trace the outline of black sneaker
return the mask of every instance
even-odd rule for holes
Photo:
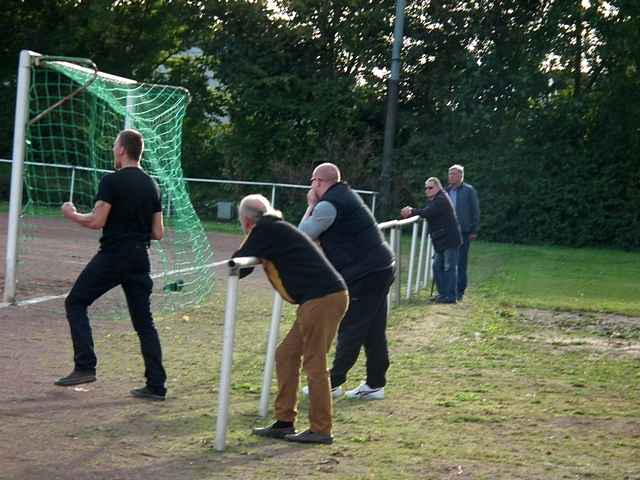
[[[284,437],[286,441],[298,443],[313,444],[333,444],[333,437],[330,435],[315,433],[309,429],[297,434],[289,434]]]
[[[283,439],[286,435],[295,434],[296,432],[294,426],[284,427],[277,427],[278,422],[276,421],[275,423],[269,426],[260,428],[254,428],[252,432],[255,435],[263,437],[279,439]]]
[[[130,393],[133,397],[146,399],[158,401],[164,401],[166,398],[166,394],[161,394],[154,392],[146,386],[141,388],[131,390]]]
[[[96,382],[96,377],[95,372],[78,370],[74,370],[70,374],[64,377],[59,378],[59,379],[53,383],[58,386],[72,386],[87,383]]]

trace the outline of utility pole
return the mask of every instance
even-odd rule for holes
[[[380,190],[381,194],[381,207],[380,211],[384,213],[388,212],[391,200],[391,176],[393,168],[393,156],[394,140],[396,129],[398,104],[400,69],[401,61],[400,54],[403,41],[404,20],[405,0],[397,0],[391,63],[391,73],[388,86],[387,105],[387,112],[386,116]]]

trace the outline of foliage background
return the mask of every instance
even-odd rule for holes
[[[463,163],[467,178],[481,194],[482,238],[504,242],[603,246],[636,249],[640,248],[640,144],[640,4],[634,0],[449,0],[407,1],[398,126],[393,172],[392,209],[379,215],[386,220],[403,204],[422,204],[422,181],[433,174],[444,179],[449,164]],[[147,81],[166,82],[187,87],[194,97],[185,124],[184,169],[187,176],[209,176],[298,183],[307,181],[312,166],[320,160],[338,163],[351,183],[362,188],[379,188],[386,87],[395,7],[393,0],[154,1],[150,0],[106,1],[33,0],[4,2],[0,30],[7,32],[0,48],[0,156],[10,159],[17,60],[20,49],[92,58],[103,71]]]

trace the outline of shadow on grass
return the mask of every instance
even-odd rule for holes
[[[40,396],[24,397],[15,397],[5,401],[0,410],[0,416],[17,417],[27,417],[32,415],[36,418],[41,417],[43,414],[48,416],[54,413],[73,410],[94,410],[107,407],[113,407],[129,405],[136,400],[132,397],[119,400],[113,400],[84,403],[77,402],[78,393],[62,390],[60,387],[59,391],[52,390],[47,392]]]
[[[190,418],[182,417],[164,421],[142,415],[132,415],[117,423],[85,429],[77,434],[77,440],[82,446],[77,454],[69,455],[61,462],[51,461],[40,464],[32,464],[17,472],[16,478],[74,479],[79,480],[89,479],[132,480],[153,478],[157,480],[185,478],[205,478],[216,477],[246,478],[241,473],[245,468],[249,472],[260,471],[263,461],[276,459],[294,466],[299,452],[314,447],[288,443],[281,440],[259,439],[243,441],[241,446],[230,446],[223,452],[214,451],[211,437],[200,440],[196,446],[196,452],[191,451],[177,456],[165,448],[166,458],[162,454],[155,437],[174,434],[178,436],[188,430],[189,436],[211,430],[209,422],[204,423],[200,414]],[[87,443],[96,443],[96,436],[98,445],[87,449]]]
[[[28,467],[21,471],[18,478],[46,478],[50,479],[65,478],[73,478],[77,480],[89,479],[94,480],[98,479],[147,480],[151,478],[157,480],[185,478],[207,478],[209,474],[217,476],[229,476],[228,471],[241,467],[254,470],[264,459],[286,458],[295,456],[302,447],[280,444],[263,449],[260,454],[238,455],[232,456],[209,452],[198,455],[166,458],[161,460],[152,455],[141,455],[154,462],[146,465],[108,468],[103,467],[93,468],[89,464],[112,446],[107,444],[91,452],[84,453],[69,461],[70,465],[64,466],[53,464]]]

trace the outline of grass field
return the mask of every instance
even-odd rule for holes
[[[393,309],[388,327],[392,362],[385,400],[363,404],[342,398],[335,402],[335,444],[327,447],[299,447],[253,437],[250,429],[268,421],[256,418],[266,331],[270,313],[271,292],[258,290],[240,297],[227,451],[221,456],[212,450],[223,300],[219,293],[209,304],[179,316],[159,319],[162,336],[172,338],[165,348],[172,396],[180,400],[171,407],[150,415],[148,422],[155,425],[150,456],[159,451],[190,462],[187,478],[286,478],[319,477],[329,479],[440,479],[444,478],[503,479],[640,479],[640,319],[634,318],[614,329],[594,311],[638,313],[638,301],[627,286],[637,274],[637,253],[498,245],[477,242],[472,249],[472,288],[466,302],[455,306],[427,306],[425,295]],[[138,350],[134,334],[123,333],[130,348],[122,350],[121,340],[104,339],[97,348],[107,353],[116,369],[106,373],[118,378]],[[141,436],[126,425],[98,426],[85,432],[87,439],[97,443],[104,435]],[[576,308],[592,312],[538,318],[513,305],[561,310]],[[361,360],[349,377],[348,387],[355,386],[364,374]],[[293,320],[293,308],[286,308],[281,336]],[[306,425],[307,403],[301,399],[300,428]],[[602,287],[590,289],[595,271]],[[615,271],[604,267],[616,264]]]
[[[470,280],[477,292],[504,305],[570,311],[606,312],[640,316],[640,295],[637,288],[640,283],[640,252],[628,252],[613,250],[586,248],[581,249],[549,246],[533,246],[491,243],[478,241],[473,244],[470,259]],[[202,223],[206,231],[242,235],[238,222],[222,222],[209,220]],[[407,255],[410,249],[410,238],[405,230],[402,249],[404,270],[408,264]],[[38,214],[44,216],[60,216],[60,211],[56,208],[40,207]],[[8,202],[0,202],[0,214],[8,210]],[[403,273],[403,283],[407,279]]]
[[[627,315],[640,316],[640,295],[637,288],[640,283],[640,253],[601,249],[503,244],[478,241],[473,244],[470,259],[470,275],[477,292],[504,305],[571,311],[607,312]],[[242,235],[240,225],[236,222],[223,222],[208,220],[202,222],[206,231]],[[410,238],[405,230],[402,247],[405,270],[408,264],[407,255],[410,250]],[[60,216],[59,209],[51,207],[40,207],[37,213],[42,216]],[[0,214],[8,210],[8,202],[0,202]]]
[[[334,405],[334,445],[306,447],[253,437],[251,428],[269,422],[257,417],[267,326],[271,313],[272,291],[241,284],[233,370],[230,423],[225,454],[213,450],[225,294],[222,281],[208,303],[184,312],[156,316],[168,372],[169,400],[153,406],[123,401],[107,415],[101,414],[100,387],[135,384],[140,378],[139,343],[126,318],[112,321],[95,339],[101,360],[100,383],[83,398],[97,413],[91,423],[59,422],[49,426],[53,433],[68,438],[92,452],[86,459],[88,471],[111,471],[117,465],[118,476],[99,475],[94,478],[143,478],[141,471],[162,472],[154,478],[214,479],[223,478],[260,479],[319,478],[332,479],[640,479],[640,300],[632,291],[639,277],[640,254],[614,251],[504,245],[477,242],[471,252],[471,288],[462,305],[427,305],[426,293],[391,310],[388,332],[391,361],[385,400],[365,404],[338,398]],[[364,375],[362,358],[350,375],[347,387],[355,387]],[[294,309],[287,305],[281,327],[281,338],[293,321]],[[306,428],[307,402],[300,403],[299,428]]]
[[[640,316],[640,253],[595,249],[575,249],[559,247],[544,247],[497,244],[479,242],[474,245],[470,259],[473,281],[479,291],[506,304],[558,310],[578,310],[619,313]]]
[[[493,243],[477,241],[472,244],[469,265],[470,282],[475,293],[506,306],[538,308],[562,311],[604,312],[635,316],[640,316],[640,252],[586,248],[573,248],[550,246],[534,246]],[[402,243],[403,286],[406,282],[411,237],[405,233]]]
[[[224,456],[212,451],[221,324],[224,315],[221,294],[208,305],[179,316],[160,318],[159,325],[165,344],[171,394],[179,401],[147,415],[146,422],[153,426],[153,446],[146,447],[150,456],[166,453],[177,459],[190,459],[190,473],[183,478],[299,478],[318,475],[328,479],[410,479],[419,478],[528,479],[591,478],[605,479],[640,478],[637,452],[640,447],[640,324],[628,330],[626,338],[608,336],[605,331],[594,331],[589,324],[572,323],[571,328],[535,322],[480,295],[470,295],[470,300],[458,306],[426,306],[423,298],[394,309],[390,321],[389,334],[392,363],[384,401],[363,404],[341,398],[334,403],[336,444],[326,447],[296,447],[251,436],[250,429],[267,421],[256,418],[264,348],[264,337],[270,312],[271,293],[254,292],[241,298],[234,364],[231,419]],[[113,367],[104,373],[115,378],[137,374],[126,367],[137,355],[137,341],[133,333],[122,333],[120,339],[106,338],[97,346]],[[143,441],[145,433],[118,422],[98,425],[84,432],[86,440],[100,444],[113,436]],[[355,386],[364,374],[361,361],[351,374],[348,386]],[[285,332],[293,318],[293,309],[287,308],[281,331]],[[302,399],[299,427],[306,425],[307,403]],[[215,470],[219,463],[225,466],[223,475]]]
[[[477,293],[506,305],[566,311],[608,312],[640,317],[640,252],[627,252],[616,250],[546,246],[534,246],[492,243],[479,241],[473,244],[470,257],[470,277]],[[225,233],[242,234],[238,223],[208,221],[204,223],[206,230]],[[403,237],[403,282],[406,283],[406,272],[410,247],[410,237],[406,233]]]

